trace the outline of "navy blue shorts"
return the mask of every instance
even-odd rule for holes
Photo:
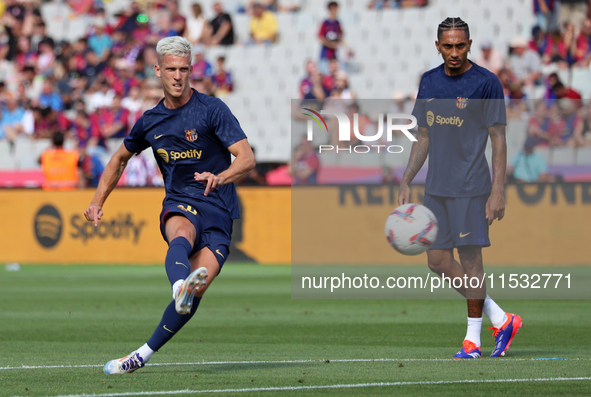
[[[486,203],[490,194],[473,197],[462,198],[444,197],[425,194],[424,200],[423,204],[433,212],[438,221],[438,233],[436,241],[429,249],[451,249],[459,246],[474,245],[486,247],[490,246],[488,233],[489,227],[486,217]]]
[[[190,256],[207,246],[214,254],[217,259],[220,266],[220,271],[228,256],[231,240],[233,221],[227,211],[207,203],[194,201],[190,204],[174,200],[164,200],[162,211],[160,215],[160,230],[164,240],[168,243],[165,230],[165,220],[172,214],[184,216],[193,224],[196,230],[196,239],[193,244],[193,249]]]

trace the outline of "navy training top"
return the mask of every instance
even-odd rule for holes
[[[503,89],[496,75],[472,62],[472,67],[463,74],[456,76],[446,76],[443,64],[427,72],[422,76],[413,114],[416,118],[418,126],[427,128],[429,135],[429,163],[425,189],[426,194],[448,197],[473,197],[489,193],[491,189],[491,177],[485,153],[488,136],[488,128],[496,124],[506,125],[506,116]]]
[[[194,180],[194,172],[210,172],[217,175],[231,165],[231,154],[227,148],[246,137],[237,120],[226,105],[220,99],[211,97],[194,90],[190,100],[180,108],[169,109],[164,106],[164,99],[151,109],[146,111],[135,124],[123,143],[130,152],[139,153],[151,146],[163,176],[166,194],[165,201],[169,199],[181,201],[194,200],[207,202],[228,211],[232,219],[240,218],[237,194],[233,183],[220,186],[204,197],[205,184]]]

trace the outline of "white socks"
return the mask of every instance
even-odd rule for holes
[[[484,303],[483,312],[489,319],[495,328],[499,328],[507,321],[507,317],[504,311],[487,295]],[[468,317],[468,325],[465,340],[469,340],[479,347],[481,346],[481,340],[482,318],[472,318]]]
[[[178,296],[178,291],[185,280],[183,279],[179,279],[173,284],[172,289],[172,295],[173,299],[176,299],[177,294]]]
[[[482,318],[472,318],[468,317],[468,324],[466,336],[464,339],[473,342],[477,347],[481,347],[481,340],[480,338],[481,334],[482,322]]]
[[[484,314],[488,317],[491,322],[493,327],[499,328],[507,321],[507,317],[504,311],[487,295],[484,304],[483,310]]]
[[[144,364],[148,362],[152,357],[154,353],[154,351],[146,344],[143,345],[138,349],[136,351],[140,356],[143,360]]]

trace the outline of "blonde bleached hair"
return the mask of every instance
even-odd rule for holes
[[[190,56],[191,65],[193,60],[193,49],[192,45],[186,38],[178,36],[173,36],[161,39],[157,44],[156,48],[158,64],[160,65],[163,56],[166,55],[178,56],[181,57]]]

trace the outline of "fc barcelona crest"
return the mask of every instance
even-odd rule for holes
[[[457,108],[462,109],[466,108],[468,100],[468,98],[461,97],[457,97],[457,99],[456,104]]]
[[[185,134],[186,138],[189,142],[193,142],[197,140],[198,136],[196,129],[191,129],[189,130],[185,130]]]

